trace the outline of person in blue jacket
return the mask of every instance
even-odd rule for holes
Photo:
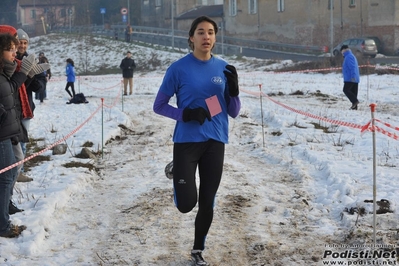
[[[67,65],[66,64],[66,69],[67,83],[65,89],[65,90],[69,95],[72,99],[75,95],[74,85],[75,79],[75,74],[74,63],[72,59],[68,58],[66,61]],[[72,94],[70,91],[69,91],[69,87],[71,87]]]
[[[351,101],[352,105],[349,109],[356,110],[359,103],[357,96],[358,96],[358,85],[360,81],[359,69],[357,59],[347,45],[343,45],[341,48],[341,52],[344,58],[342,69],[344,84],[343,91],[347,98]]]
[[[195,221],[194,245],[191,251],[191,256],[196,265],[208,265],[201,255],[205,247],[205,240],[213,219],[213,209],[215,198],[221,179],[224,161],[225,146],[228,142],[228,116],[237,117],[241,106],[239,96],[238,75],[235,67],[212,54],[218,30],[217,23],[208,17],[202,16],[194,20],[189,31],[188,43],[192,52],[171,64],[167,70],[155,100],[153,107],[155,113],[177,120],[173,136],[173,175],[174,197],[175,205],[181,213],[188,213],[195,207],[198,200],[198,211]],[[197,166],[199,171],[200,187],[198,193],[195,178]],[[170,99],[175,95],[177,99],[177,108],[169,103]]]

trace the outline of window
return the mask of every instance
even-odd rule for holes
[[[205,6],[214,5],[218,4],[217,2],[216,4],[217,0],[197,0],[196,3],[197,1],[197,5],[201,6]],[[218,3],[220,4],[223,4],[223,1],[217,1],[222,3]]]
[[[356,1],[354,0],[350,0],[349,3],[349,7],[355,7],[356,5]]]
[[[277,6],[278,12],[283,12],[284,10],[284,0],[277,0]]]
[[[256,14],[257,12],[257,0],[248,0],[248,8],[249,14]]]
[[[355,46],[360,42],[362,42],[358,39],[351,39],[349,43],[349,46]]]
[[[162,6],[162,0],[155,0],[155,6],[157,7]]]
[[[60,12],[60,17],[64,18],[65,17],[66,17],[67,10],[66,9],[62,9],[58,12]]]
[[[328,3],[328,10],[331,10],[331,6],[333,10],[334,8],[334,0],[329,0]]]
[[[36,17],[36,11],[37,10],[34,9],[30,10],[30,17],[33,19],[37,18]]]
[[[230,9],[229,7],[230,16],[236,16],[237,14],[237,5],[236,0],[229,0],[229,5]]]

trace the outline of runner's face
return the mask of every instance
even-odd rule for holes
[[[216,41],[216,36],[214,28],[212,24],[208,22],[204,21],[204,22],[199,23],[195,31],[193,36],[190,39],[194,46],[194,52],[209,53],[210,53]]]

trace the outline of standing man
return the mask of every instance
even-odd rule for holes
[[[347,45],[343,45],[340,50],[344,58],[342,69],[344,84],[343,91],[347,98],[351,101],[352,105],[349,109],[356,110],[359,103],[357,96],[358,94],[358,84],[360,81],[359,69],[357,59]]]
[[[41,103],[43,103],[43,99],[47,99],[47,94],[46,87],[47,83],[51,78],[51,70],[49,69],[44,72],[39,74],[38,74],[37,78],[40,82],[41,81],[42,86],[42,90],[40,93],[36,93],[35,95],[35,99],[40,100]],[[46,56],[45,58],[44,52],[39,52],[39,63],[49,63],[49,62]],[[43,78],[44,76],[44,80]]]
[[[28,77],[24,84],[25,85],[27,97],[29,105],[29,109],[31,110],[31,114],[24,114],[23,112],[23,116],[21,119],[22,124],[28,133],[30,125],[30,121],[33,117],[33,114],[35,107],[32,96],[33,92],[38,93],[40,92],[42,88],[41,85],[37,79],[33,77]],[[22,29],[18,29],[17,32],[19,43],[16,54],[16,59],[21,60],[28,55],[27,51],[29,44],[29,37],[27,33]],[[29,182],[33,180],[33,179],[23,174],[23,165],[22,165],[17,178],[17,182]],[[22,150],[24,156],[20,159],[24,159],[26,152],[26,144],[23,140],[20,143]]]
[[[122,60],[120,66],[118,66],[122,69],[124,88],[124,95],[127,95],[127,86],[129,82],[129,95],[131,95],[133,91],[133,74],[134,70],[136,67],[135,61],[131,58],[131,53],[132,52],[128,51],[125,58]]]
[[[125,40],[126,42],[130,42],[130,41],[132,30],[131,26],[128,24],[127,25],[127,26],[125,30]]]

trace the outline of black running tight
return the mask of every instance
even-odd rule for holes
[[[71,96],[69,97],[73,97],[75,96],[74,83],[75,82],[67,82],[65,89],[65,91]],[[68,88],[71,87],[72,95]]]
[[[220,183],[223,169],[225,145],[226,144],[212,140],[196,143],[174,143],[173,160],[174,164],[173,168],[174,198],[176,206],[180,212],[185,213],[190,212],[196,205],[198,200],[198,211],[195,221],[195,236],[193,249],[200,250],[204,250],[205,246],[205,240],[213,219],[213,211],[215,196]],[[199,196],[198,198],[195,176],[198,165],[200,183],[199,190]]]

